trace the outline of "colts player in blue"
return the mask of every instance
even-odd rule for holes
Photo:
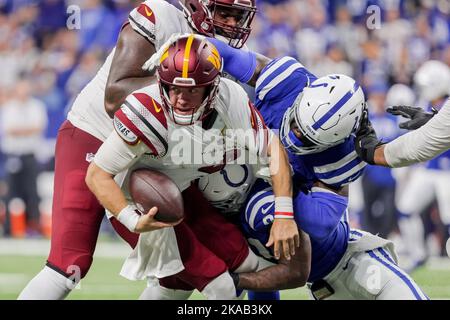
[[[385,240],[363,232],[349,230],[346,213],[347,203],[347,185],[358,178],[366,165],[357,155],[354,149],[354,133],[358,128],[365,109],[365,102],[362,90],[354,80],[344,75],[330,75],[318,79],[296,60],[289,57],[283,57],[271,61],[267,58],[251,52],[239,51],[213,40],[224,60],[224,70],[242,82],[256,86],[256,97],[255,104],[269,127],[280,131],[280,137],[289,154],[290,162],[294,171],[294,184],[297,194],[294,206],[298,226],[310,236],[312,249],[312,267],[309,280],[315,298],[329,297],[338,287],[340,294],[334,294],[334,298],[343,298],[341,285],[334,282],[335,290],[323,279],[337,268],[342,268],[342,260],[370,250],[369,258],[362,254],[361,259],[373,260],[387,269],[382,281],[397,283],[391,275],[397,275],[399,279],[405,279],[407,289],[411,285],[414,289],[401,294],[400,298],[427,298],[422,294],[408,294],[421,291],[396,265],[394,249],[386,249],[392,245]],[[260,230],[254,226],[270,226],[270,214],[273,209],[270,187],[266,182],[258,181],[250,194],[243,226],[253,248],[265,257],[270,256],[270,250],[264,247],[266,234],[264,228]],[[273,299],[278,297],[272,294],[249,294],[251,299]],[[387,294],[381,294],[381,289],[376,294],[385,299]],[[348,297],[361,298],[351,293]]]
[[[249,189],[253,185],[255,178],[250,174],[253,170],[236,164],[227,166],[222,170],[200,179],[199,186],[208,200],[215,206],[225,212],[229,213],[241,210],[240,215],[242,229],[253,251],[260,256],[257,272],[231,274],[238,292],[244,289],[257,291],[278,290],[301,287],[307,283],[312,295],[316,299],[415,299],[419,300],[428,298],[410,277],[398,267],[396,255],[391,242],[360,230],[350,230],[346,220],[338,220],[339,214],[347,209],[347,198],[332,191],[316,183],[309,194],[297,193],[294,198],[294,212],[301,239],[301,245],[289,261],[284,258],[276,260],[271,249],[266,247],[275,211],[274,195],[271,187],[260,183],[253,188],[259,190],[247,199],[247,204],[243,207]],[[327,221],[329,227],[336,225],[333,230],[313,221],[317,218]]]
[[[279,131],[282,141],[288,152],[291,165],[294,171],[294,186],[296,190],[311,191],[313,183],[319,183],[337,193],[346,196],[348,192],[347,185],[361,175],[366,165],[357,155],[354,148],[353,132],[358,129],[365,103],[362,90],[353,79],[343,75],[331,75],[319,79],[292,57],[282,57],[271,61],[266,57],[250,52],[236,50],[211,38],[224,60],[225,71],[242,82],[255,86],[256,92],[255,105],[269,128]],[[337,222],[345,217],[343,212],[329,212],[327,219],[313,221],[314,230],[334,230]],[[250,293],[250,298],[273,299],[278,296],[258,294],[254,296]]]

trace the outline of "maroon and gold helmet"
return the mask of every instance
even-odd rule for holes
[[[194,35],[190,35],[179,39],[170,45],[160,58],[160,63],[157,71],[158,81],[162,98],[164,105],[171,115],[176,124],[191,124],[195,121],[200,121],[206,117],[212,109],[213,105],[220,81],[222,66],[221,58],[215,46],[211,43]],[[170,86],[187,88],[206,87],[205,97],[201,105],[193,109],[191,117],[186,123],[182,123],[176,119],[173,107],[170,102],[169,93]]]
[[[183,11],[188,21],[193,28],[201,34],[208,36],[221,36],[226,38],[231,46],[237,48],[241,48],[245,43],[251,32],[251,24],[256,12],[256,0],[181,0],[180,3],[183,8]],[[225,20],[229,17],[234,17],[236,24],[230,25],[225,22],[220,21],[220,17]]]

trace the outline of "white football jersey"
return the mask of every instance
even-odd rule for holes
[[[245,163],[261,161],[267,163],[266,151],[273,134],[266,128],[262,118],[250,102],[246,92],[237,84],[227,79],[221,79],[214,109],[217,115],[210,114],[210,125],[204,129],[207,120],[192,125],[186,126],[178,125],[174,123],[161,101],[159,88],[157,84],[146,87],[129,95],[119,111],[115,114],[114,123],[115,130],[108,138],[96,154],[94,162],[100,167],[111,174],[116,174],[128,168],[148,167],[162,172],[169,176],[177,185],[181,191],[189,187],[191,181],[205,175],[222,169],[226,163]],[[226,140],[226,136],[230,137],[234,134],[233,139]]]
[[[106,84],[115,50],[114,48],[107,58],[105,62],[94,78],[90,81],[77,97],[67,117],[70,122],[75,126],[103,141],[106,139],[113,129],[112,120],[105,111],[104,100]],[[182,12],[169,3],[163,0],[149,0],[144,2],[138,7],[131,11],[129,15],[129,22],[133,29],[154,44],[157,51],[174,33],[191,33],[193,32]]]

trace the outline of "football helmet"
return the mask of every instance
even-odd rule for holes
[[[203,193],[206,199],[208,199],[214,207],[218,208],[223,214],[231,213],[239,211],[239,210],[244,203],[255,179],[252,169],[248,165],[228,164],[221,170],[203,177],[199,179],[198,186]]]
[[[192,124],[196,121],[200,121],[206,117],[212,109],[214,104],[220,80],[222,65],[221,58],[215,46],[206,40],[194,35],[182,37],[172,43],[162,55],[160,59],[160,63],[157,69],[157,76],[162,100],[164,106],[176,124],[184,125],[188,125]],[[173,106],[170,101],[169,92],[170,85],[185,88],[206,87],[205,97],[201,105],[193,108],[191,115],[181,115],[176,113]]]
[[[180,4],[183,9],[183,12],[191,27],[201,34],[212,37],[224,37],[230,45],[236,48],[241,48],[248,38],[251,32],[251,24],[256,12],[256,0],[181,0]],[[234,18],[235,22],[229,24],[223,21],[230,17]]]
[[[340,144],[359,128],[363,112],[366,107],[364,95],[361,87],[351,78],[345,75],[337,74],[332,74],[318,79],[311,83],[297,98],[291,107],[285,112],[280,131],[280,137],[285,147],[296,154],[308,154],[320,152],[333,146]]]
[[[414,84],[418,87],[420,98],[430,102],[437,99],[442,98],[450,94],[450,68],[444,63],[440,61],[435,60],[431,60],[424,63],[416,72],[414,76]]]

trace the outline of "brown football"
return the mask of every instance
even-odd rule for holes
[[[177,186],[169,177],[162,173],[157,171],[146,169],[138,169],[131,173],[129,184],[130,194],[139,210],[146,214],[153,206],[158,207],[158,211],[154,218],[157,220],[163,222],[174,222],[184,217],[184,206],[181,193]]]

